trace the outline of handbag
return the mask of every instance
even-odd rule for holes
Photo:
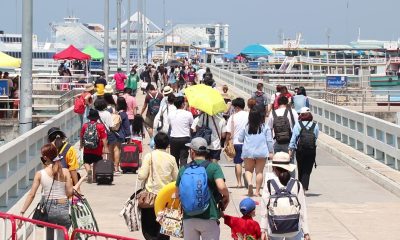
[[[224,149],[224,153],[228,156],[227,160],[232,161],[236,154],[236,153],[233,142],[234,136],[234,115],[232,115],[231,128],[231,136],[229,140],[228,139],[227,144]]]
[[[48,222],[48,213],[50,209],[51,205],[47,208],[46,207],[49,200],[50,195],[54,184],[54,178],[49,192],[47,198],[45,202],[44,201],[40,201],[36,207],[33,214],[32,219],[44,222]],[[38,227],[45,227],[42,225],[38,225]]]
[[[201,127],[197,130],[194,137],[200,137],[205,139],[208,145],[211,144],[212,130],[209,126],[209,116],[207,115],[206,125],[205,123],[204,125],[204,121],[205,115],[203,115],[203,123]]]
[[[144,190],[139,192],[136,197],[138,202],[138,207],[142,209],[143,208],[154,208],[154,206],[155,200],[157,195],[144,189]],[[154,181],[154,171],[153,166],[152,153],[149,154],[151,154],[150,167],[150,173],[153,183]]]
[[[86,198],[85,198],[80,194],[76,191],[74,190],[72,203],[71,206],[70,210],[72,226],[75,229],[84,229],[93,231],[98,232],[99,230],[96,219],[95,218],[92,210]],[[78,239],[84,239],[83,236],[78,236],[77,240]]]
[[[130,232],[139,231],[141,228],[141,214],[139,214],[138,203],[136,197],[139,192],[143,190],[141,189],[137,190],[138,183],[138,179],[136,179],[135,189],[135,193],[126,201],[119,215],[124,218],[126,224]]]
[[[160,231],[160,233],[169,236],[178,238],[182,238],[184,237],[183,232],[183,214],[180,205],[178,209],[173,209],[172,207],[174,204],[175,198],[170,208],[167,207],[157,215],[157,220],[161,226]]]

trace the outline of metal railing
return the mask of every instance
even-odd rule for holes
[[[400,170],[400,126],[388,122],[368,115],[350,110],[343,107],[337,106],[319,99],[310,98],[311,109],[315,120],[319,125],[319,129],[330,136],[365,154],[370,156],[379,161],[395,169]],[[255,91],[257,83],[260,81],[218,68],[208,64],[216,79],[222,83],[230,85],[242,91],[244,97],[249,97]],[[275,87],[269,84],[264,84],[264,91],[268,94],[275,94]]]
[[[97,232],[92,231],[88,230],[80,229],[75,229],[72,233],[70,239],[73,240],[79,233],[79,236],[85,236],[85,239],[87,239],[90,237],[95,237],[95,239],[99,239],[99,237],[107,239],[126,240],[138,240],[136,239],[130,238],[116,235],[112,234]]]
[[[40,149],[47,141],[47,131],[52,127],[60,127],[72,141],[79,138],[80,122],[79,116],[73,112],[73,107],[72,107],[61,113],[26,133],[0,147],[0,206],[7,209],[18,199],[23,196],[31,183],[37,170],[41,169],[40,154]]]

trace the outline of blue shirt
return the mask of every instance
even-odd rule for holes
[[[309,107],[309,101],[307,97],[303,95],[296,95],[292,97],[293,104],[296,112],[299,113],[301,108],[304,107]]]
[[[299,134],[300,136],[301,127],[299,123],[300,122],[296,122],[295,126],[293,127],[291,140],[289,144],[289,149],[297,149],[297,145]],[[306,121],[302,121],[302,122],[306,129],[310,129],[313,124],[313,122]],[[318,124],[316,124],[314,129],[315,139],[317,139],[318,138],[319,130]]]
[[[241,158],[268,158],[269,153],[273,153],[273,143],[272,134],[270,128],[263,124],[260,134],[248,134],[248,125],[241,131],[238,138],[239,142],[243,143],[242,154]]]

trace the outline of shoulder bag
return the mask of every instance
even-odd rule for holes
[[[184,238],[183,231],[183,215],[181,206],[178,207],[178,209],[173,209],[172,206],[174,205],[175,199],[174,199],[170,207],[167,206],[163,211],[159,212],[156,220],[158,221],[161,226],[160,231],[160,233],[169,236],[179,238]]]
[[[236,153],[233,142],[234,136],[234,116],[235,114],[232,115],[231,128],[231,136],[227,143],[226,148],[225,146],[224,151],[228,158],[226,159],[232,161],[236,154]]]
[[[47,204],[49,200],[49,199],[55,179],[53,175],[53,181],[48,195],[46,201],[43,201],[41,200],[36,207],[33,214],[32,219],[44,222],[48,222],[48,213],[50,209],[51,205],[47,208]],[[38,225],[39,227],[43,227],[42,225]]]
[[[137,194],[138,206],[140,208],[154,208],[154,205],[155,199],[157,195],[153,193],[148,191],[144,188],[144,190]],[[153,182],[154,184],[154,171],[153,166],[152,153],[149,154],[151,154],[150,167],[150,174]],[[148,181],[148,177],[144,184]]]

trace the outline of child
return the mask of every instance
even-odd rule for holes
[[[256,240],[261,239],[261,230],[258,222],[252,219],[255,215],[256,204],[257,205],[259,204],[250,198],[244,198],[240,203],[240,210],[243,215],[242,218],[235,217],[224,214],[224,223],[231,228],[231,234],[232,238],[236,240],[241,239],[247,240],[248,239],[252,239]]]
[[[132,124],[132,134],[131,141],[138,145],[139,151],[141,154],[142,152],[142,142],[145,135],[144,119],[143,118],[140,114],[136,114],[134,117]]]
[[[80,149],[84,148],[83,149],[83,156],[84,166],[87,172],[88,176],[88,183],[93,183],[93,176],[95,176],[95,164],[99,161],[103,159],[102,154],[108,152],[107,147],[107,136],[106,129],[103,123],[99,123],[98,121],[100,118],[98,111],[91,108],[87,117],[90,121],[82,126],[80,137]],[[91,166],[93,163],[93,172]],[[92,137],[96,135],[98,137]]]

